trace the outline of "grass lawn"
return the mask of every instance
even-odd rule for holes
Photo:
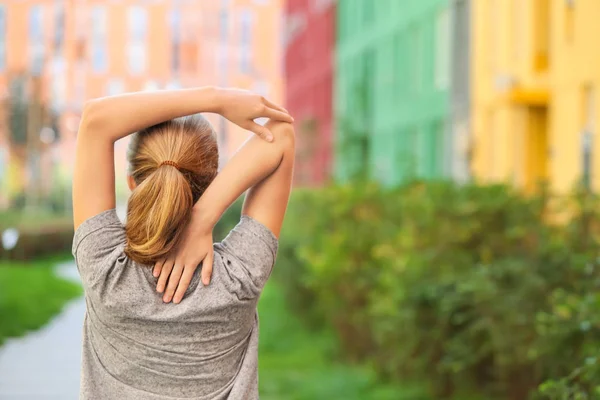
[[[373,372],[366,368],[345,365],[333,360],[335,352],[335,339],[326,333],[315,333],[308,330],[301,323],[286,307],[284,298],[275,280],[271,281],[267,286],[261,298],[259,306],[260,322],[259,382],[260,386],[261,400],[311,400],[315,399],[342,400],[429,400],[422,389],[403,386],[382,385],[378,382]]]
[[[69,256],[64,255],[26,263],[22,263],[11,261],[0,261],[0,345],[6,338],[20,336],[31,330],[38,329],[49,321],[55,314],[59,313],[66,302],[81,295],[83,291],[79,285],[61,279],[55,276],[51,268],[59,262],[68,260]]]

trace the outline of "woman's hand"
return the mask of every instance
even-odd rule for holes
[[[153,271],[153,275],[158,278],[157,291],[164,294],[163,301],[168,304],[172,299],[174,303],[179,303],[187,290],[195,272],[198,266],[202,263],[201,280],[205,286],[209,284],[213,267],[213,244],[212,225],[207,226],[193,216],[186,230],[180,243],[174,251],[165,259],[158,261],[155,265]]]
[[[247,130],[251,131],[267,141],[273,141],[273,136],[269,129],[256,123],[254,120],[260,118],[268,118],[274,120],[292,123],[293,119],[285,109],[271,102],[260,95],[244,90],[219,88],[217,91],[217,112],[230,121]]]
[[[213,266],[213,241],[212,230],[218,217],[214,221],[206,215],[202,215],[195,210],[182,238],[180,243],[167,258],[156,262],[153,271],[153,275],[158,278],[157,291],[163,294],[163,301],[179,303],[182,299],[198,266],[202,264],[201,278],[203,285],[209,285]],[[254,119],[263,118],[292,123],[293,119],[285,109],[271,102],[260,95],[244,90],[218,88],[212,92],[211,97],[214,101],[214,107],[209,111],[218,113],[230,121],[268,141],[273,141],[273,136],[269,129],[256,123]]]

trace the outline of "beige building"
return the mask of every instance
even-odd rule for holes
[[[205,1],[183,0],[34,0],[28,1],[8,0],[0,3],[0,92],[3,98],[0,117],[0,208],[7,198],[24,191],[35,196],[49,193],[62,179],[67,187],[74,159],[74,146],[82,105],[86,99],[130,91],[151,90],[207,85],[235,86],[258,91],[277,101],[281,101],[280,30],[281,0],[217,0]],[[224,159],[243,141],[248,133],[220,121],[219,117],[210,117],[221,134]],[[118,176],[123,177],[125,169],[124,154],[126,146],[125,142],[116,145]],[[16,129],[21,122],[27,129]]]

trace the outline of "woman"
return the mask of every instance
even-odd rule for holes
[[[200,88],[184,90],[129,94],[93,100],[85,106],[78,135],[73,190],[74,235],[73,252],[84,285],[87,308],[84,324],[81,393],[81,399],[258,399],[257,362],[258,326],[256,303],[274,265],[280,230],[290,191],[294,158],[294,133],[290,123],[292,119],[285,110],[252,93],[230,89]],[[214,130],[204,118],[192,115],[201,112],[218,113],[234,123],[261,136],[250,138],[217,175],[218,154]],[[128,183],[132,191],[128,204],[126,225],[122,225],[115,211],[114,142],[134,132],[128,156],[130,167]],[[222,243],[212,244],[212,229],[224,211],[247,189],[241,220]],[[271,118],[264,128],[253,121],[260,117]]]

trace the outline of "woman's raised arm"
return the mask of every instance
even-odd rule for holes
[[[193,89],[133,93],[96,99],[86,103],[82,117],[77,139],[75,169],[73,179],[73,209],[75,230],[85,220],[104,211],[115,207],[114,142],[141,129],[175,118],[202,112],[218,113],[243,128],[251,131],[267,140],[271,140],[272,135],[268,128],[255,124],[254,119],[263,117],[289,122],[293,120],[284,109],[270,102],[261,96],[246,91],[206,87]]]
[[[274,143],[268,143],[255,137],[250,138],[237,152],[209,186],[195,205],[191,221],[180,245],[166,260],[162,260],[155,265],[154,275],[158,277],[157,290],[164,293],[163,301],[180,303],[198,265],[202,262],[202,281],[205,285],[209,283],[212,270],[213,255],[212,230],[225,210],[243,193],[248,189],[242,213],[251,217],[261,223],[278,237],[286,210],[291,187],[294,161],[295,143],[294,130],[291,124],[274,121],[269,121],[266,125],[274,135]]]

